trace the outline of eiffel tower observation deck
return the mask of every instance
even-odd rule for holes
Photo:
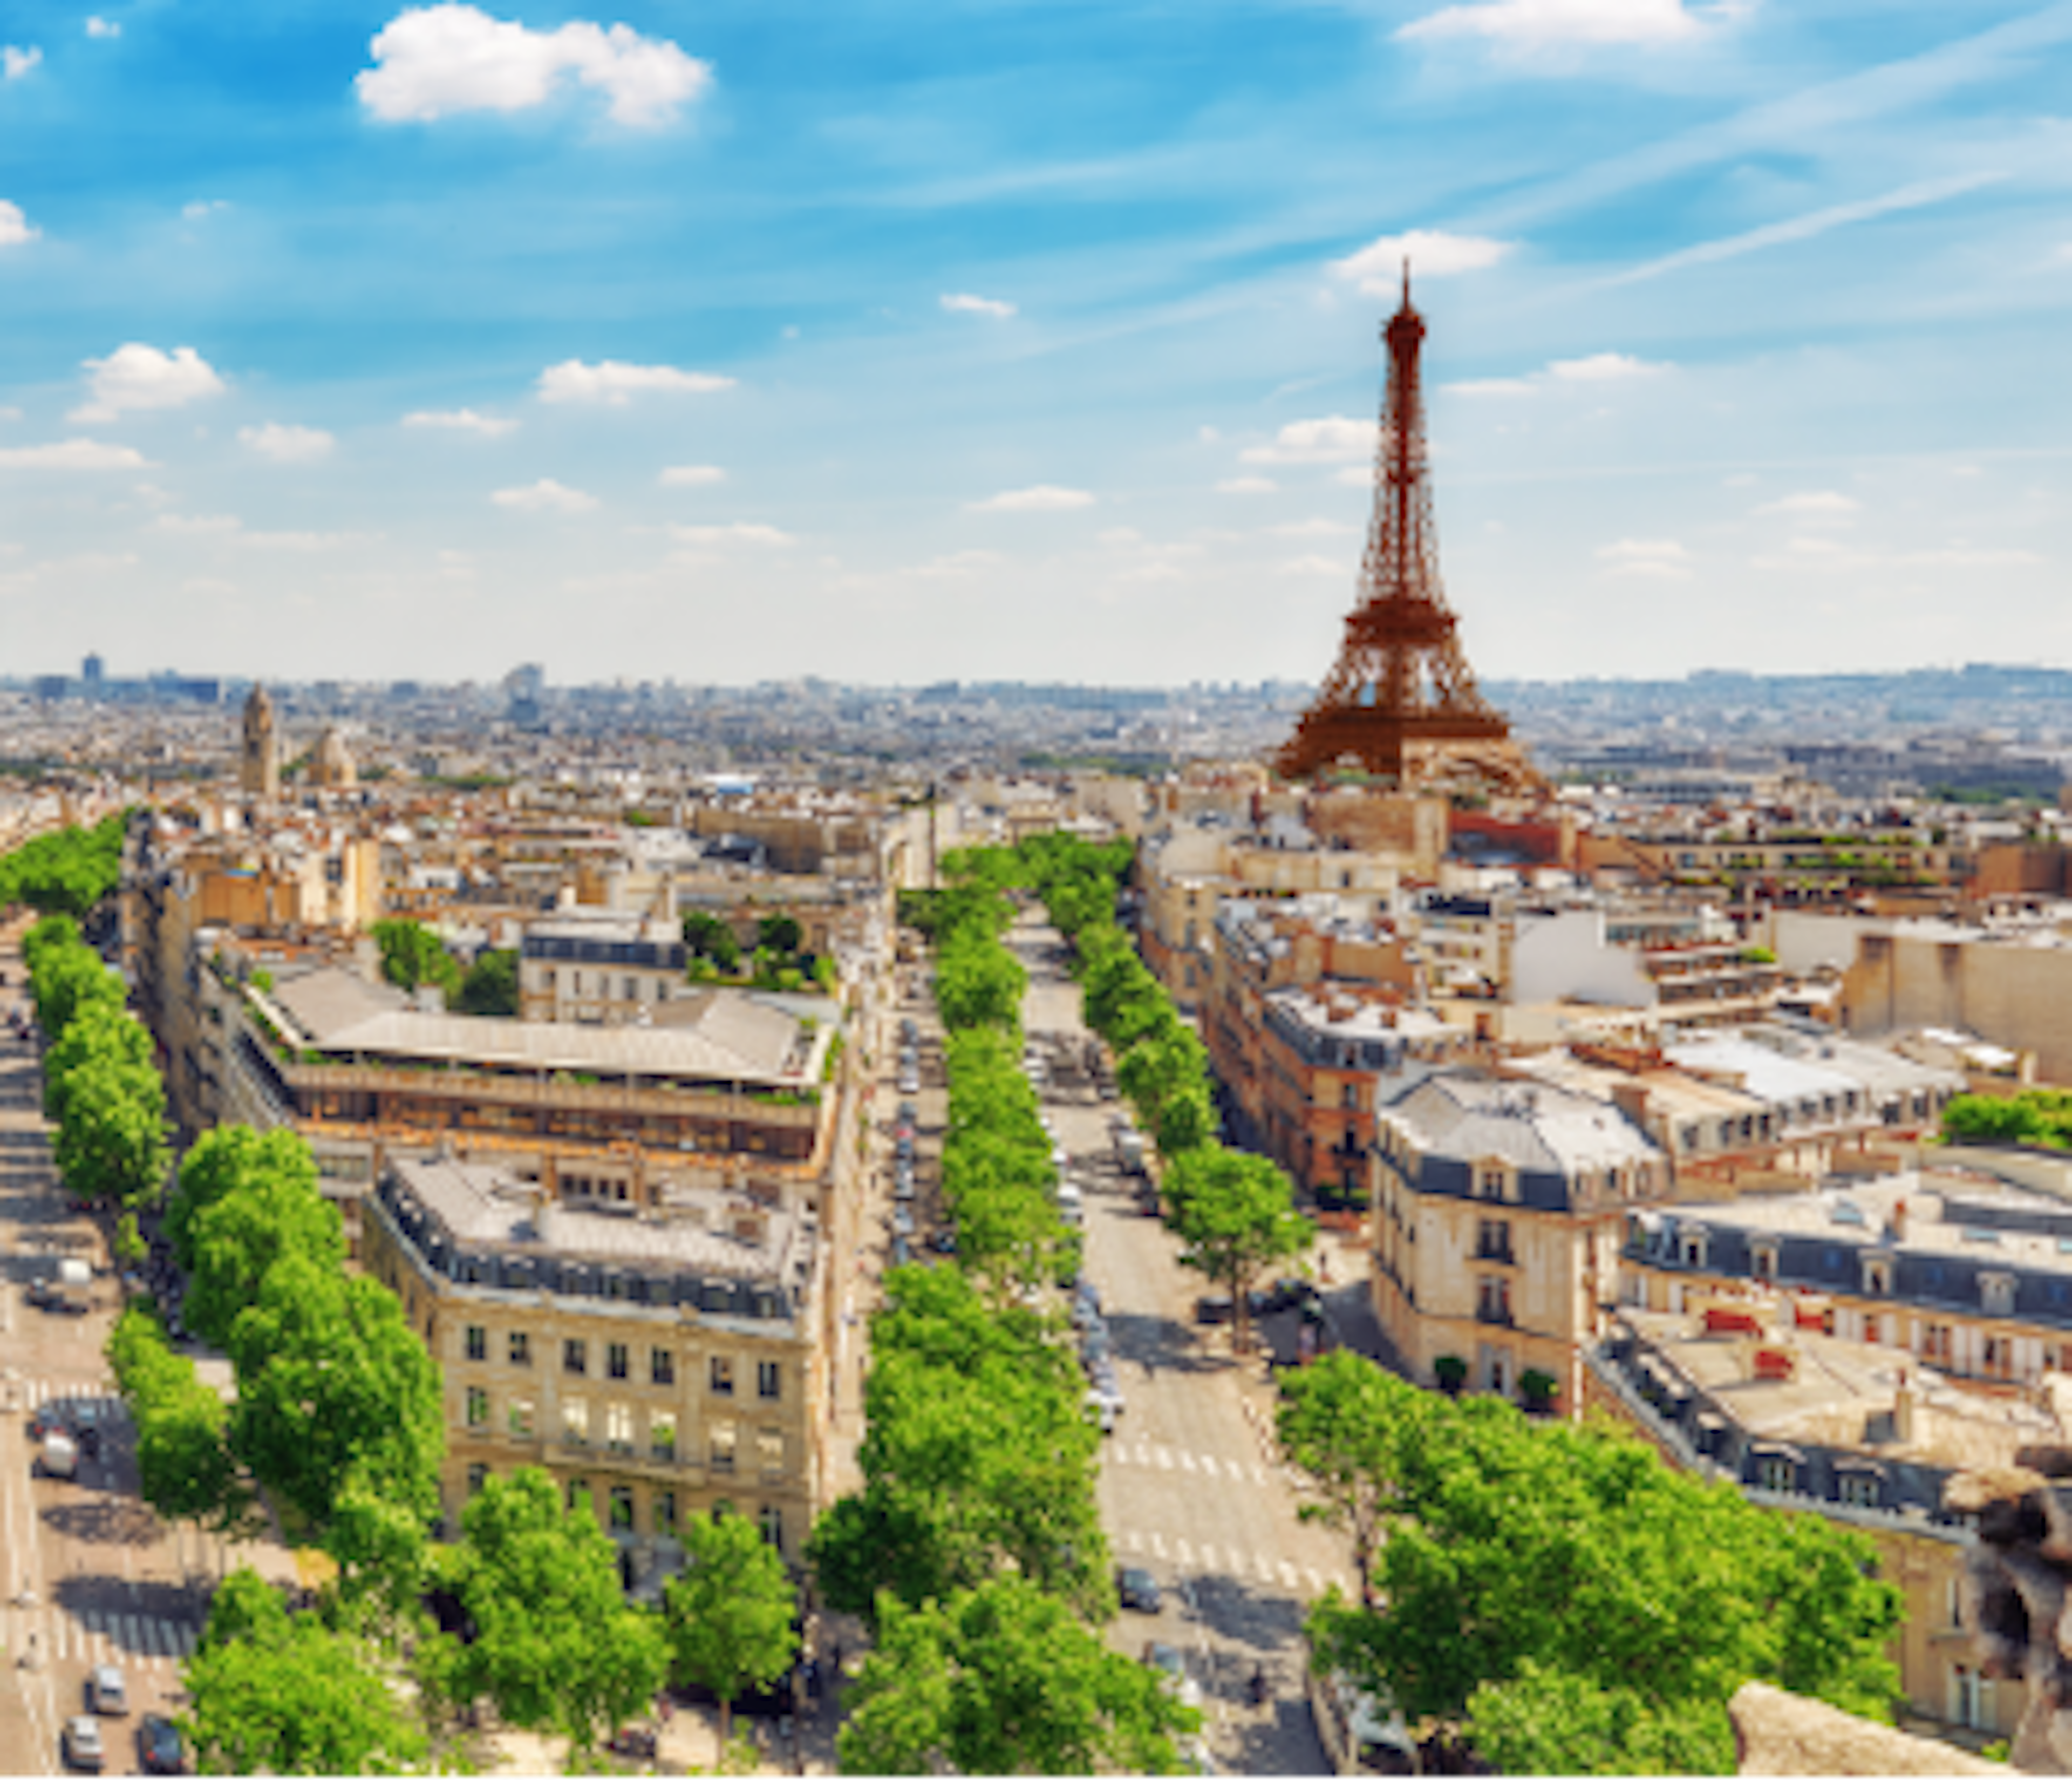
[[[1359,603],[1346,619],[1344,640],[1336,664],[1273,763],[1281,776],[1293,780],[1350,764],[1400,787],[1468,777],[1507,788],[1529,786],[1537,779],[1511,738],[1507,719],[1482,696],[1457,638],[1457,619],[1441,591],[1431,504],[1419,361],[1426,324],[1411,302],[1406,262],[1401,306],[1383,329],[1389,368],[1375,462],[1374,507],[1361,569]]]

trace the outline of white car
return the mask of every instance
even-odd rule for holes
[[[129,1711],[125,1675],[118,1665],[105,1663],[95,1665],[89,1673],[86,1685],[87,1705],[94,1714],[105,1715],[123,1715]]]

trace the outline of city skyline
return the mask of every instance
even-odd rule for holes
[[[0,675],[66,671],[97,649],[117,674],[158,666],[278,679],[473,679],[536,659],[554,681],[1314,681],[1329,665],[1355,591],[1382,372],[1375,335],[1408,254],[1426,346],[1442,572],[1485,680],[1674,676],[1708,665],[1803,673],[1988,660],[2071,662],[2054,322],[2072,290],[2060,90],[2072,6],[1781,8],[1659,0],[1497,0],[1468,5],[1038,8],[673,9],[308,5],[232,18],[155,6],[18,8],[7,27],[0,107],[21,150],[0,180],[0,282],[10,325],[0,382]]]

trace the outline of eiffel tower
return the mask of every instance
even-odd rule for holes
[[[1383,331],[1390,364],[1376,458],[1375,503],[1361,570],[1361,602],[1347,618],[1338,662],[1273,764],[1287,780],[1318,774],[1348,759],[1397,785],[1445,778],[1457,769],[1507,788],[1533,784],[1538,780],[1512,742],[1506,719],[1482,696],[1456,637],[1457,619],[1441,593],[1429,489],[1419,361],[1426,325],[1411,302],[1406,261],[1401,306]]]

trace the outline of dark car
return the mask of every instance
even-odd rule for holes
[[[929,1240],[930,1247],[939,1255],[954,1255],[957,1250],[957,1237],[953,1228],[944,1227],[935,1231]]]
[[[39,1406],[32,1414],[29,1424],[29,1432],[32,1440],[39,1441],[53,1432],[69,1433],[69,1422],[64,1405],[51,1400]]]
[[[1123,1608],[1149,1614],[1157,1614],[1162,1607],[1162,1597],[1158,1584],[1148,1570],[1140,1566],[1123,1566],[1116,1569],[1116,1582],[1119,1601]]]
[[[1217,1324],[1231,1321],[1235,1315],[1235,1303],[1228,1294],[1215,1294],[1201,1296],[1196,1302],[1195,1312],[1196,1322],[1204,1324]]]
[[[154,1775],[177,1775],[185,1772],[184,1754],[179,1731],[172,1722],[160,1714],[146,1714],[138,1727],[137,1743],[140,1766],[144,1773]]]
[[[894,1235],[891,1240],[889,1255],[890,1266],[895,1267],[905,1267],[911,1261],[911,1252],[907,1239],[902,1236]]]

